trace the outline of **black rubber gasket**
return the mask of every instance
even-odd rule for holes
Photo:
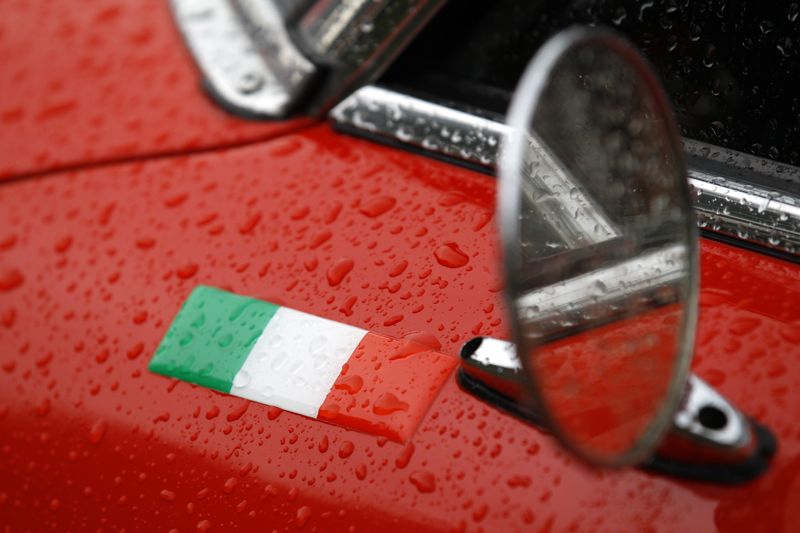
[[[667,459],[656,455],[637,467],[646,471],[679,479],[726,485],[742,484],[754,479],[764,473],[769,467],[771,459],[777,451],[777,440],[771,431],[751,418],[747,418],[753,429],[753,435],[757,442],[753,455],[740,463],[710,464],[693,464]],[[538,429],[549,434],[543,423],[543,419],[532,408],[524,406],[508,397],[495,391],[469,375],[462,368],[457,373],[457,382],[462,389],[476,397],[525,422],[533,425]]]

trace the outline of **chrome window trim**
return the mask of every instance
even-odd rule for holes
[[[365,86],[345,99],[331,111],[330,116],[336,125],[350,130],[361,131],[377,138],[383,138],[492,169],[497,168],[500,144],[510,129],[500,118],[488,118],[377,86]]]
[[[690,188],[700,228],[710,232],[800,260],[800,186],[800,169],[685,138],[684,144],[687,155]],[[492,171],[497,167],[502,141],[510,130],[500,117],[488,117],[377,86],[365,86],[346,98],[329,113],[337,128],[388,142],[403,144],[429,153],[450,157]],[[781,181],[786,187],[777,188]],[[764,182],[775,184],[768,187]]]

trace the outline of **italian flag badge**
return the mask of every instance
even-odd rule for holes
[[[456,359],[414,339],[396,339],[271,303],[199,285],[185,301],[148,365],[151,371],[288,411],[403,442],[412,434],[443,384],[458,363]]]

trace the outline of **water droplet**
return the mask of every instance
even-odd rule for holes
[[[338,286],[349,272],[354,268],[354,262],[350,259],[342,258],[334,263],[327,273],[327,279],[330,286]]]
[[[3,292],[9,291],[18,287],[24,283],[24,276],[18,269],[12,268],[7,268],[0,271],[0,291]]]
[[[232,477],[227,479],[223,486],[223,489],[226,494],[229,494],[233,492],[238,483],[238,480],[234,477]]]
[[[346,458],[352,455],[354,451],[354,444],[350,441],[344,441],[340,447],[338,454],[340,458]]]
[[[193,263],[189,263],[177,269],[177,276],[181,279],[188,279],[192,277],[197,273],[198,269],[198,265]]]
[[[447,193],[440,198],[438,202],[441,206],[449,207],[457,205],[466,202],[468,198],[465,194],[459,191],[452,191]]]
[[[281,351],[274,357],[270,366],[274,372],[280,371],[285,363],[288,361],[288,353]]]
[[[305,526],[312,514],[311,508],[308,506],[302,506],[297,510],[295,522],[299,529]]]
[[[408,261],[402,260],[393,267],[389,272],[389,277],[397,277],[405,271],[408,266]]]
[[[107,430],[107,423],[104,418],[100,418],[91,426],[89,434],[89,441],[93,444],[97,444],[101,442]]]
[[[409,477],[410,482],[415,486],[420,493],[432,493],[436,487],[436,481],[434,476],[432,473],[425,471],[414,471]]]
[[[457,268],[465,266],[469,261],[469,257],[454,243],[447,243],[437,248],[434,254],[440,265],[450,268]]]
[[[352,375],[348,376],[344,376],[338,379],[334,385],[336,389],[344,390],[350,394],[355,394],[359,392],[363,386],[363,378],[358,375]]]
[[[329,341],[327,337],[318,335],[313,337],[309,343],[309,351],[313,354],[317,354],[321,352],[327,345]]]
[[[407,403],[400,400],[392,393],[383,393],[373,405],[373,413],[380,415],[388,415],[395,412],[407,410],[409,406]]]
[[[155,245],[156,241],[154,239],[147,237],[136,240],[135,245],[142,250],[146,250],[151,248]]]
[[[314,235],[310,242],[309,248],[313,250],[319,247],[329,240],[332,236],[332,232],[328,230],[324,230]]]
[[[251,376],[247,371],[243,370],[238,372],[234,378],[233,383],[233,388],[240,388],[248,386],[251,381]]]
[[[247,410],[251,402],[247,400],[243,400],[240,404],[227,414],[226,419],[229,423],[237,420],[241,418]]]
[[[523,487],[528,487],[531,485],[532,481],[531,477],[526,475],[518,474],[513,474],[507,481],[508,486],[512,488]]]
[[[165,200],[165,206],[171,208],[176,207],[182,204],[188,198],[188,194],[180,193],[170,197]]]
[[[409,442],[404,449],[400,456],[395,460],[395,464],[398,469],[402,469],[407,467],[413,455],[415,450],[415,446],[413,442]]]
[[[395,315],[393,315],[387,318],[383,323],[384,326],[392,326],[402,321],[405,315],[399,314]]]
[[[231,345],[234,339],[233,335],[229,333],[228,334],[222,335],[218,340],[218,346],[222,348],[225,348]]]
[[[780,336],[785,340],[791,343],[796,344],[800,344],[800,324],[787,324],[779,330]]]
[[[346,316],[352,316],[353,312],[353,306],[357,303],[357,299],[354,295],[347,298],[339,309],[340,312]]]
[[[389,196],[379,196],[363,202],[359,210],[363,214],[372,218],[380,216],[390,210],[396,203],[396,199]]]
[[[250,234],[253,230],[258,224],[261,219],[262,215],[259,211],[258,213],[251,214],[239,228],[239,232],[244,235]]]
[[[144,344],[140,342],[134,345],[127,353],[127,358],[130,360],[134,360],[138,358],[142,353],[144,349]]]
[[[436,336],[428,332],[422,331],[409,333],[403,337],[406,340],[426,346],[434,350],[441,350],[441,344],[436,337]]]
[[[44,398],[39,402],[37,403],[34,409],[37,416],[42,417],[46,416],[50,411],[51,406],[49,398]]]
[[[329,359],[327,355],[323,354],[318,354],[313,357],[312,365],[315,370],[320,370],[326,367],[329,363]]]
[[[483,504],[476,509],[472,512],[472,517],[474,521],[479,522],[483,520],[487,516],[489,508],[487,505]]]
[[[252,72],[246,72],[241,76],[239,77],[236,87],[239,92],[246,95],[252,94],[259,91],[264,85],[264,78],[260,73]]]
[[[753,332],[761,323],[760,319],[753,317],[738,317],[733,319],[729,325],[729,331],[739,336],[747,335]]]
[[[8,250],[14,247],[17,242],[17,235],[12,234],[0,239],[0,250]]]
[[[73,238],[70,236],[64,236],[57,241],[54,248],[57,253],[64,253],[69,250],[73,242]]]

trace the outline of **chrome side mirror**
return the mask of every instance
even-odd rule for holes
[[[735,481],[750,478],[764,469],[776,446],[768,430],[751,423],[708,385],[688,373],[694,347],[698,286],[697,237],[681,143],[667,98],[645,61],[625,41],[605,31],[575,27],[557,35],[542,47],[526,69],[513,98],[508,117],[511,130],[500,164],[499,213],[507,297],[515,344],[489,339],[474,339],[462,349],[461,383],[466,389],[548,430],[570,451],[593,465],[615,467],[643,464],[669,473],[702,479]]]

